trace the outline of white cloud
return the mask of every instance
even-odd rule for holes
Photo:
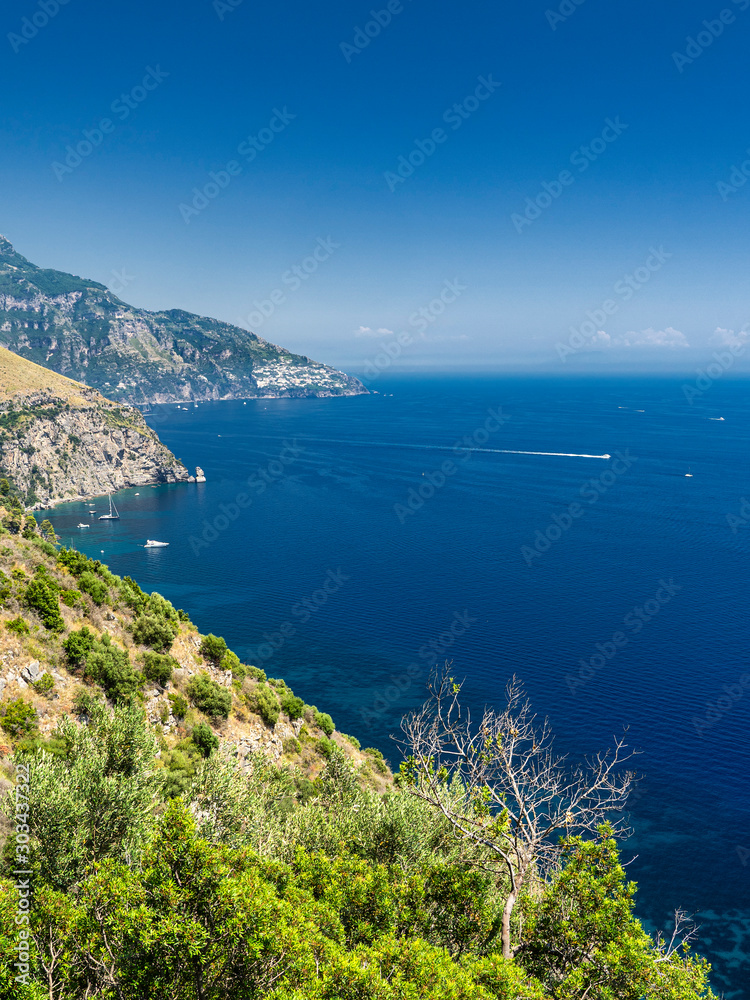
[[[750,333],[746,328],[736,333],[732,330],[721,328],[717,328],[710,339],[712,343],[722,346],[732,347],[741,345],[743,346],[750,342]]]
[[[670,326],[662,330],[655,330],[651,328],[641,331],[630,331],[623,336],[616,338],[612,341],[613,345],[628,347],[664,347],[673,349],[678,348],[689,348],[689,343],[683,333]]]
[[[355,336],[360,337],[370,337],[393,336],[393,331],[386,328],[379,328],[376,330],[370,327],[360,326],[355,332]]]

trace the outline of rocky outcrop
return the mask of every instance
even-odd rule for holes
[[[99,283],[57,271],[40,269],[20,255],[5,238],[0,236],[0,344],[28,359],[97,389],[108,398],[135,404],[260,397],[353,395],[368,392],[359,380],[308,358],[290,352],[236,326],[178,310],[151,312],[129,306]]]
[[[60,501],[91,498],[131,486],[187,481],[188,471],[159,440],[139,412],[133,408],[110,404],[92,392],[91,406],[69,408],[53,395],[38,395],[29,399],[20,398],[0,405],[0,469],[28,499],[30,506],[45,507]]]
[[[124,487],[188,480],[188,471],[161,442],[137,409],[107,400],[93,390],[47,371],[0,348],[0,474],[8,478],[25,497],[30,507],[45,507],[63,500],[83,499],[113,492]]]

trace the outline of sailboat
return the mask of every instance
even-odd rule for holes
[[[101,520],[116,520],[120,518],[119,512],[114,504],[111,495],[109,498],[109,514],[100,515],[98,519]]]

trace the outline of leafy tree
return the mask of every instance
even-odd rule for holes
[[[186,699],[178,693],[170,693],[168,697],[170,702],[173,715],[178,719],[183,719],[187,713],[189,705]]]
[[[13,739],[18,740],[33,734],[37,728],[37,714],[33,705],[21,698],[17,698],[0,707],[0,725]]]
[[[81,591],[90,595],[97,605],[102,605],[108,596],[108,589],[105,583],[97,576],[93,572],[86,570],[80,576],[78,580],[78,584]]]
[[[58,597],[55,589],[44,577],[37,577],[30,582],[25,590],[24,601],[27,607],[36,611],[46,629],[50,631],[59,632],[64,630],[65,624],[60,612]]]
[[[212,663],[218,666],[228,651],[228,648],[225,640],[212,634],[203,637],[200,646],[200,652],[203,657]]]
[[[37,522],[33,514],[27,514],[25,517],[23,527],[23,537],[28,540],[36,536],[38,527]]]
[[[87,656],[92,650],[97,642],[95,634],[85,625],[79,630],[70,632],[64,641],[63,646],[70,662],[74,668],[78,668],[84,664]]]
[[[170,621],[154,614],[141,614],[134,622],[132,632],[135,642],[141,645],[149,646],[158,652],[167,653],[171,648],[177,633],[177,627]]]
[[[46,517],[42,522],[40,528],[43,537],[49,542],[54,545],[58,540],[53,525]]]
[[[584,996],[597,1000],[625,1000],[644,996],[674,1000],[705,995],[709,968],[704,960],[690,956],[687,949],[694,936],[694,927],[680,911],[676,916],[675,933],[669,944],[649,938],[633,914],[636,885],[627,882],[610,826],[604,825],[596,842],[576,837],[565,838],[562,850],[562,866],[545,893],[526,898],[523,940],[516,953],[526,969],[536,976],[553,997],[572,998]]]
[[[335,730],[335,725],[331,717],[328,713],[323,713],[315,709],[314,712],[314,722],[329,738]]]
[[[29,768],[29,827],[33,839],[32,866],[44,882],[55,889],[66,890],[79,881],[89,865],[109,857],[132,863],[138,856],[151,829],[151,817],[156,804],[157,778],[154,763],[157,743],[141,711],[130,707],[116,708],[113,712],[100,703],[92,706],[88,726],[79,726],[66,716],[59,722],[56,734],[68,749],[64,757],[35,753],[26,758]],[[5,807],[6,814],[13,814],[13,798],[10,792]]]
[[[291,690],[287,688],[280,698],[281,708],[291,720],[300,719],[304,713],[305,705],[303,700],[293,694]]]
[[[142,675],[134,670],[127,652],[111,642],[111,638],[106,633],[86,656],[85,676],[102,686],[109,697],[115,702],[127,702],[136,694],[143,681]]]
[[[219,739],[213,732],[209,726],[204,723],[199,723],[193,730],[191,736],[192,741],[201,753],[204,758],[208,758],[219,747]]]
[[[232,650],[228,650],[222,657],[219,663],[219,668],[225,671],[231,671],[235,675],[241,674],[246,677],[246,671],[242,670],[242,665],[238,656]]]
[[[279,700],[274,690],[266,684],[258,684],[247,697],[247,702],[250,709],[261,717],[267,725],[274,726],[278,720],[280,712]]]
[[[164,687],[172,678],[173,669],[177,666],[177,661],[171,656],[150,651],[145,654],[144,659],[144,674],[147,679]]]
[[[195,706],[207,715],[217,718],[228,718],[231,708],[232,701],[230,692],[211,679],[207,673],[200,673],[190,679],[187,689],[188,696]]]

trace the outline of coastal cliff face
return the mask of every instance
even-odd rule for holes
[[[21,256],[5,238],[0,236],[0,343],[20,356],[95,388],[109,398],[133,404],[262,397],[355,395],[368,392],[359,380],[306,357],[289,352],[233,325],[178,310],[153,312],[129,306],[101,284],[58,271],[41,269]]]
[[[65,500],[81,499],[113,492],[124,487],[188,480],[188,471],[159,440],[138,410],[104,399],[99,393],[23,360],[0,348],[0,474],[7,476],[26,498],[28,506],[43,507]]]

